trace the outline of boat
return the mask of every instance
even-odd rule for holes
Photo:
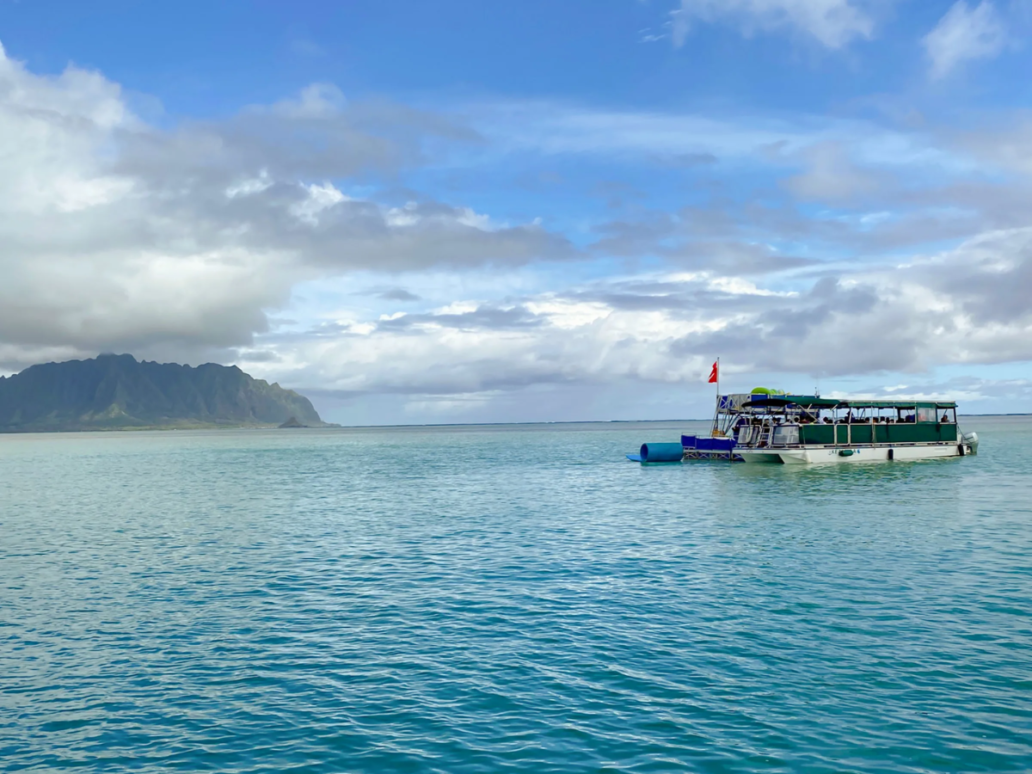
[[[733,456],[747,463],[801,464],[917,460],[957,457],[977,454],[978,433],[963,433],[958,425],[956,403],[951,401],[860,400],[827,398],[800,395],[760,394],[750,396],[735,409],[725,412],[724,423],[732,422],[732,428],[720,430],[734,439]]]

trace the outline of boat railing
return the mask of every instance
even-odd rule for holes
[[[844,421],[834,421],[825,426],[834,429],[830,443],[803,443],[801,430],[805,423],[769,423],[765,421],[760,424],[746,424],[738,428],[735,434],[737,448],[776,448],[780,449],[801,448],[808,446],[820,446],[838,448],[859,447],[898,447],[925,446],[931,443],[951,444],[955,442],[947,440],[876,440],[873,433],[868,438],[856,438],[853,429],[866,426],[873,427],[879,424],[874,422],[854,422]],[[962,434],[958,431],[958,442],[963,438]]]

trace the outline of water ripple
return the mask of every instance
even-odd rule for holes
[[[641,468],[620,457],[647,437],[677,436],[680,425],[354,431],[130,434],[0,437],[0,760],[4,771],[447,772],[657,772],[1026,771],[1032,769],[1032,540],[1029,478],[1019,460],[1032,455],[1032,422],[998,420],[978,429],[984,440],[980,456],[948,462],[804,469],[718,465]]]

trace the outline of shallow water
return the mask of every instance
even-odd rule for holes
[[[549,771],[875,772],[1028,771],[1032,765],[1032,420],[977,418],[964,423],[983,437],[979,456],[943,461],[803,468],[712,463],[643,467],[622,459],[643,441],[675,440],[692,423],[304,431],[190,432],[0,436],[0,771],[450,772]]]

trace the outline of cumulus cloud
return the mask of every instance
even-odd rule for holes
[[[224,354],[270,328],[266,313],[286,303],[296,282],[364,269],[390,272],[440,266],[504,265],[572,255],[569,242],[535,224],[499,224],[467,207],[451,206],[422,196],[396,207],[340,191],[340,180],[365,179],[423,162],[427,143],[478,143],[476,133],[440,116],[380,101],[352,106],[334,86],[319,83],[278,104],[251,107],[223,122],[188,122],[168,131],[147,124],[129,110],[119,85],[94,72],[70,67],[58,76],[35,75],[0,50],[0,145],[17,151],[0,154],[0,271],[0,340],[9,369],[56,351],[87,354],[102,350],[173,353],[193,361]]]
[[[1032,309],[1025,300],[1032,275],[1032,228],[985,234],[951,250],[907,263],[820,274],[793,291],[712,272],[666,273],[647,278],[601,281],[569,290],[514,299],[508,306],[474,301],[426,313],[388,315],[373,325],[348,325],[268,339],[267,345],[301,355],[292,382],[314,384],[341,394],[392,393],[415,395],[514,391],[532,384],[598,385],[625,380],[666,384],[701,382],[716,354],[737,373],[775,373],[830,377],[887,372],[922,374],[939,365],[1032,360]]]
[[[758,32],[769,32],[785,29],[801,32],[813,38],[829,49],[841,48],[857,38],[870,38],[874,30],[874,19],[859,0],[682,0],[679,9],[674,12],[673,39],[676,46],[682,46],[694,22],[712,23],[723,22],[734,24],[748,37]]]
[[[935,28],[924,37],[923,44],[931,65],[931,77],[943,78],[964,63],[971,60],[992,58],[998,55],[1008,43],[1008,35],[1002,20],[991,0],[982,0],[977,7],[972,7],[964,0],[958,0],[939,21]]]

